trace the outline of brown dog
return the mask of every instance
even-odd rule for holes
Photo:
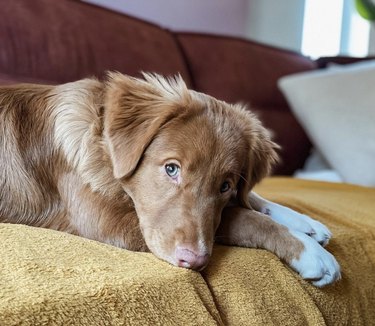
[[[329,230],[320,223],[287,208],[265,200],[251,191],[252,187],[268,174],[277,157],[275,151],[277,147],[271,140],[268,132],[248,110],[187,89],[181,78],[167,79],[157,75],[144,74],[145,81],[112,72],[105,83],[89,79],[57,86],[22,85],[0,88],[0,222],[28,224],[67,232],[132,250],[144,251],[149,250],[160,258],[178,266],[200,270],[206,266],[215,240],[224,244],[266,248],[285,261],[305,278],[312,279],[317,287],[329,284],[340,277],[340,269],[335,259],[319,243],[326,244],[330,236]]]

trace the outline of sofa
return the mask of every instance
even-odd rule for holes
[[[344,63],[353,62],[353,58],[322,58],[316,61],[293,52],[237,38],[191,33],[176,33],[147,22],[79,1],[69,0],[22,0],[12,1],[0,0],[0,85],[29,82],[55,84],[92,76],[100,78],[110,69],[138,77],[143,70],[166,75],[181,74],[189,87],[226,101],[247,103],[273,133],[275,141],[281,145],[281,160],[271,176],[255,188],[263,196],[320,220],[332,230],[334,236],[328,247],[342,266],[342,280],[330,286],[320,289],[303,280],[272,254],[264,250],[216,246],[209,266],[201,273],[172,266],[147,253],[132,252],[60,232],[21,225],[0,224],[0,280],[0,325],[368,325],[375,324],[375,188],[295,179],[290,176],[303,167],[312,147],[311,139],[293,113],[286,98],[277,86],[280,78],[297,73],[321,70],[330,62]]]

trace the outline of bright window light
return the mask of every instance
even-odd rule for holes
[[[306,0],[302,43],[302,54],[315,58],[322,56],[336,56],[340,51],[340,44],[343,8],[343,0]]]
[[[370,23],[364,19],[355,11],[353,11],[350,20],[350,26],[348,38],[348,43],[347,54],[353,56],[362,57],[368,55],[369,44],[370,34]]]
[[[334,56],[339,54],[344,55],[362,57],[368,55],[370,32],[370,23],[364,19],[357,13],[353,0],[306,0],[302,44],[301,50],[303,54],[315,58],[322,56]]]

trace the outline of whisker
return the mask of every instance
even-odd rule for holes
[[[242,177],[244,176],[239,173],[238,173],[234,172],[236,173],[232,173],[237,176],[241,179],[247,184],[249,184],[249,183],[246,178]]]

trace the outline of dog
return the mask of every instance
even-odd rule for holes
[[[232,105],[187,88],[181,77],[165,78],[156,74],[144,74],[141,79],[110,71],[104,81],[90,79],[54,86],[26,84],[0,87],[0,223],[17,223],[63,231],[134,251],[150,251],[159,258],[177,266],[199,271],[206,267],[215,241],[227,245],[264,248],[274,253],[305,279],[320,287],[334,282],[340,278],[340,267],[334,257],[324,249],[332,234],[323,224],[288,208],[266,200],[252,191],[253,186],[269,174],[277,159],[277,146],[255,115],[241,105]]]

